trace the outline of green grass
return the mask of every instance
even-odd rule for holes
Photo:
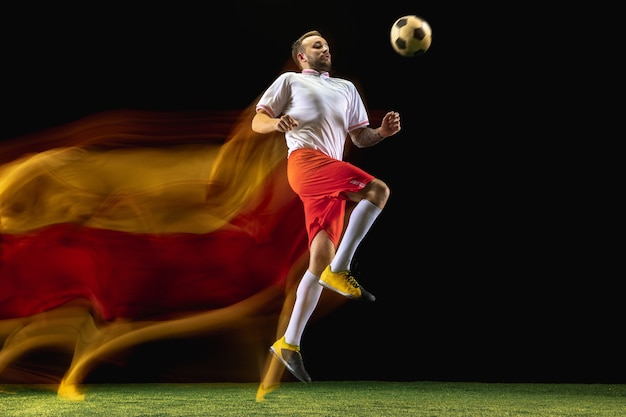
[[[336,416],[340,417],[359,416],[385,417],[398,416],[425,416],[503,417],[514,416],[535,417],[578,416],[601,417],[624,417],[626,413],[626,384],[548,384],[512,383],[341,381],[343,382],[315,382],[309,385],[296,382],[287,382],[266,396],[265,401],[256,402],[257,384],[243,383],[90,384],[81,387],[86,399],[82,401],[71,401],[58,398],[55,385],[34,385],[12,384],[0,385],[0,415],[4,417],[23,416],[48,417],[77,416],[110,417],[157,416],[169,417],[200,416],[287,416]]]

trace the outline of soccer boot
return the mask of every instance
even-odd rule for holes
[[[310,383],[312,380],[304,366],[299,346],[286,343],[283,336],[274,343],[270,348],[270,350],[276,358],[280,360],[289,372],[299,380],[305,383]]]
[[[372,302],[376,299],[374,295],[370,293],[361,286],[359,284],[349,271],[331,272],[330,265],[322,272],[319,283],[326,288],[336,292],[348,298],[356,300],[362,300]]]

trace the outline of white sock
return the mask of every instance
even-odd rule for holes
[[[296,297],[294,306],[285,334],[285,342],[295,345],[300,345],[303,332],[309,319],[316,307],[322,292],[323,287],[319,283],[319,278],[307,270],[304,274],[298,286],[296,293]]]
[[[339,245],[335,256],[330,265],[333,272],[349,270],[354,255],[360,243],[367,233],[378,216],[383,210],[368,200],[362,199],[354,208],[351,213],[346,230]]]

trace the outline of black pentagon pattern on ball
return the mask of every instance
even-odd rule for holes
[[[399,19],[398,20],[396,24],[400,28],[406,25],[408,21],[407,17],[404,17]]]
[[[421,41],[425,38],[426,34],[422,26],[419,28],[415,28],[413,34],[413,38],[417,39]]]
[[[406,49],[407,45],[406,41],[402,40],[404,39],[396,38],[395,43],[398,48],[403,50]],[[406,17],[399,19],[396,23],[397,28],[401,28],[407,25],[408,20]]]
[[[406,49],[407,44],[405,43],[407,42],[400,38],[395,39],[395,43],[398,48],[403,50]],[[404,27],[407,23],[407,18],[401,18],[396,22],[396,26],[399,28]]]
[[[399,49],[403,50],[406,49],[407,46],[406,41],[400,38],[397,38],[395,41],[395,43],[398,48]]]
[[[426,34],[423,28],[424,27],[422,27],[414,29],[413,36],[414,38],[419,40],[421,41],[425,38]],[[418,56],[424,54],[426,51],[422,49],[418,49],[420,50],[416,50],[413,54],[413,56]]]

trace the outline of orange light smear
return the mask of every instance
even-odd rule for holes
[[[243,112],[154,112],[123,110],[102,113],[62,126],[0,144],[0,341],[4,341],[0,356],[0,374],[10,381],[24,383],[59,382],[58,396],[71,400],[85,399],[80,386],[94,369],[106,362],[123,363],[126,354],[139,345],[160,340],[201,338],[218,334],[232,341],[232,350],[244,349],[247,357],[256,358],[256,365],[231,363],[237,379],[262,381],[257,400],[279,385],[283,369],[275,366],[269,369],[268,347],[285,328],[297,284],[307,265],[307,251],[301,205],[286,180],[286,148],[281,135],[256,135],[249,128],[254,109],[252,105]],[[69,361],[44,370],[28,369],[28,355],[40,351],[61,352]],[[314,319],[328,313],[345,300],[325,293]]]

